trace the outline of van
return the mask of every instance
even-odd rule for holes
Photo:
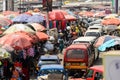
[[[86,36],[82,37],[79,37],[72,42],[72,44],[85,43],[94,44],[94,43],[96,39],[96,37],[92,36]]]
[[[99,52],[97,48],[93,46],[94,42],[96,41],[96,37],[94,36],[83,36],[85,37],[80,37],[74,40],[72,43],[73,44],[85,43],[89,43],[90,44],[92,48],[92,52],[96,53],[95,54],[95,59],[96,61],[99,57]]]
[[[69,74],[74,73],[72,74],[77,73],[81,73],[86,72],[87,69],[93,64],[95,57],[95,55],[93,51],[92,53],[92,48],[90,44],[88,43],[80,43],[78,44],[72,44],[65,49],[64,56],[64,67],[68,72],[68,74],[71,73]]]
[[[99,25],[92,25],[94,26],[89,26],[87,30],[98,30],[102,32],[103,32],[103,27]]]
[[[102,33],[101,30],[88,30],[86,31],[84,36],[96,36],[94,37],[98,38],[103,35],[103,31]]]

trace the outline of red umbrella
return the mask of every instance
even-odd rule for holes
[[[19,12],[9,11],[3,11],[2,14],[6,16],[6,15],[15,14],[19,14]]]
[[[22,49],[32,46],[31,39],[25,35],[15,34],[8,34],[10,35],[6,35],[1,38],[0,39],[0,44],[5,45],[6,45],[6,44],[11,46],[15,49]]]
[[[76,17],[75,17],[71,15],[65,15],[65,19],[68,20],[76,20]]]
[[[32,25],[35,30],[38,31],[42,31],[46,30],[45,27],[38,23],[30,23],[30,25]]]
[[[120,20],[117,18],[112,18],[104,20],[102,22],[103,25],[119,25],[120,24]]]
[[[38,40],[48,40],[49,36],[43,32],[36,32],[36,36],[40,39]]]
[[[4,18],[0,18],[0,25],[3,27],[8,26],[13,23],[12,22],[10,19]]]
[[[86,12],[81,12],[78,14],[82,16],[93,17],[94,15],[94,13],[89,11],[84,11]]]
[[[60,11],[51,11],[53,12],[49,12],[49,19],[52,20],[64,20],[65,19],[64,14]]]

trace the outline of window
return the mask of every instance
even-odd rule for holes
[[[101,72],[97,72],[96,71],[94,80],[99,80],[103,79],[103,76]]]
[[[93,76],[94,70],[90,70],[92,69],[88,70],[86,78],[87,77],[88,78],[92,78]]]
[[[84,51],[79,49],[71,49],[73,50],[68,50],[67,53],[67,58],[73,58],[78,59],[86,57],[85,56]]]

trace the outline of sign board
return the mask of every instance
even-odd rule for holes
[[[104,54],[103,57],[104,73],[104,80],[120,80],[120,50],[116,51],[109,51],[105,53],[102,54]]]

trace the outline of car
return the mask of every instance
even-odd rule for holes
[[[105,80],[103,78],[103,74],[104,70],[102,65],[98,65],[100,66],[93,66],[89,68],[85,76],[83,77],[85,78],[74,78],[68,80]]]
[[[99,25],[92,25],[94,26],[90,26],[89,25],[88,30],[98,30],[102,32],[103,32],[103,27]]]
[[[62,59],[58,59],[60,58],[56,55],[41,55],[38,61],[37,68],[38,71],[42,65],[51,64],[60,64]]]
[[[103,35],[103,31],[102,33],[101,30],[88,30],[86,31],[84,36],[95,36],[97,38]]]
[[[53,64],[49,65],[42,65],[39,71],[37,78],[37,80],[67,80],[67,75],[65,74],[67,74],[63,66],[64,65],[56,64]]]
[[[93,44],[95,42],[96,38],[97,37],[91,36],[85,36],[83,37],[79,37],[72,42],[72,44],[84,43],[88,43]]]

